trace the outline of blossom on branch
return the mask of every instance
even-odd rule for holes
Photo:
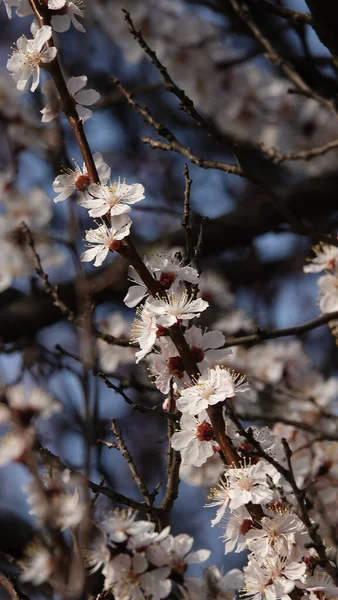
[[[139,344],[141,349],[135,353],[136,358],[136,364],[151,351],[156,341],[158,328],[155,316],[146,308],[146,306],[137,311],[137,315],[133,323],[131,341]]]
[[[101,265],[106,258],[109,251],[113,252],[115,250],[119,249],[121,240],[129,235],[132,222],[127,216],[123,215],[115,218],[113,223],[110,228],[104,223],[96,229],[91,229],[86,232],[86,236],[85,238],[88,243],[89,249],[85,251],[81,254],[81,261],[86,262],[94,261],[94,266],[97,267]]]
[[[217,449],[217,444],[214,440],[214,435],[212,427],[208,421],[206,413],[202,412],[198,419],[193,416],[187,414],[183,414],[180,421],[181,430],[174,433],[171,439],[171,445],[176,451],[180,451],[183,464],[189,464],[198,467],[205,463],[208,458],[212,456]]]
[[[317,273],[324,270],[329,269],[337,270],[338,264],[338,247],[327,245],[322,243],[313,247],[312,249],[316,255],[312,260],[308,259],[308,264],[303,267],[304,273]]]
[[[50,20],[52,28],[58,33],[62,33],[69,30],[70,26],[73,25],[75,29],[81,32],[85,32],[86,31],[82,24],[78,21],[77,17],[84,18],[84,13],[78,6],[82,3],[77,0],[73,2],[70,0],[47,0],[47,6],[50,12]],[[19,17],[24,17],[32,14],[32,9],[29,0],[15,0],[17,5],[19,4],[18,8],[16,12]]]
[[[231,373],[227,370],[217,365],[216,367],[207,369],[204,374],[200,376],[195,385],[186,388],[181,391],[181,396],[177,402],[177,407],[182,413],[186,413],[190,415],[194,415],[199,414],[202,410],[207,409],[209,405],[214,405],[228,398],[233,398],[237,392],[244,392],[248,390],[247,384],[243,383],[244,378]]]
[[[65,173],[57,176],[53,183],[53,189],[59,195],[54,198],[54,202],[57,203],[66,199],[71,196],[74,192],[78,193],[80,199],[87,196],[87,191],[90,185],[90,181],[85,163],[83,163],[82,169],[75,163],[75,170],[65,169]],[[94,163],[100,180],[103,183],[107,182],[110,177],[111,169],[103,160],[103,155],[99,152],[95,152],[93,156]]]
[[[75,107],[79,117],[83,121],[84,121],[92,117],[92,111],[83,107],[94,105],[100,98],[100,94],[93,89],[83,90],[87,83],[87,77],[83,75],[76,77],[71,77],[67,83],[67,88],[75,104]],[[49,99],[44,109],[41,110],[42,115],[42,122],[49,122],[55,118],[62,111],[62,101],[53,79],[49,79],[42,85],[41,90],[44,95]]]
[[[131,209],[129,205],[141,201],[144,197],[144,187],[140,184],[133,184],[129,185],[124,182],[122,184],[119,180],[110,185],[90,184],[87,197],[79,201],[80,206],[89,209],[89,216],[96,217],[106,215],[111,217],[120,215],[130,211]]]
[[[157,323],[165,327],[169,327],[181,320],[189,320],[200,316],[200,313],[204,311],[209,306],[207,302],[199,298],[195,299],[189,296],[185,290],[179,289],[181,290],[169,290],[166,294],[166,296],[149,299],[147,303],[148,308],[156,317]]]
[[[31,77],[33,78],[30,89],[32,92],[36,90],[39,84],[40,78],[40,68],[45,66],[55,58],[58,50],[54,47],[49,47],[45,50],[41,49],[52,36],[52,30],[50,26],[45,25],[39,28],[32,23],[31,31],[33,35],[33,39],[28,39],[23,35],[17,40],[16,45],[12,55],[7,62],[7,69],[12,72],[12,77],[16,81],[18,90],[25,90]]]

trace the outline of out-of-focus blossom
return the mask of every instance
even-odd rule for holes
[[[98,344],[99,360],[100,368],[107,372],[113,373],[120,366],[129,364],[135,362],[135,350],[130,347],[117,346],[106,342],[104,340],[98,339],[97,344]],[[118,312],[114,312],[107,318],[100,322],[100,330],[104,333],[118,338],[123,337],[129,340],[130,334],[130,324]]]

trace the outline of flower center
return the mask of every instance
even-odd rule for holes
[[[86,191],[90,183],[90,180],[88,175],[87,174],[83,174],[83,175],[78,176],[75,181],[75,186],[78,191],[82,192]]]
[[[242,535],[246,535],[251,528],[253,528],[253,523],[251,519],[244,519],[241,524],[240,529],[240,534]]]
[[[211,425],[205,421],[199,425],[198,426],[196,430],[196,438],[200,441],[209,441],[213,439],[214,435],[213,429]]]
[[[202,362],[204,358],[205,355],[203,349],[198,347],[193,346],[193,347],[190,348],[192,354],[196,362]]]
[[[169,289],[171,286],[175,281],[177,277],[175,273],[171,272],[163,272],[160,277],[159,284],[165,289]]]
[[[182,379],[184,375],[184,367],[182,359],[179,355],[174,357],[170,357],[168,361],[167,362],[168,370],[170,374],[179,378]]]

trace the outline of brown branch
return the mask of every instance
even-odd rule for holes
[[[190,203],[190,197],[192,181],[190,177],[189,170],[186,163],[184,166],[185,189],[184,196],[184,205],[181,223],[182,226],[185,231],[186,243],[187,263],[189,264],[191,262],[193,254],[192,239],[192,230],[190,222],[190,214],[191,210]]]
[[[171,439],[176,430],[176,425],[172,422],[168,422],[168,443],[167,466],[168,477],[166,487],[165,494],[161,506],[164,513],[161,523],[163,527],[169,525],[169,520],[170,512],[178,496],[179,484],[180,482],[179,473],[181,462],[181,456],[180,452],[173,449],[171,445]],[[173,380],[170,381],[169,401],[169,412],[177,414],[174,395]]]
[[[267,147],[262,143],[259,145],[267,158],[271,159],[274,164],[280,164],[286,161],[303,160],[308,161],[312,159],[325,154],[330,151],[338,148],[338,139],[331,141],[324,145],[307,150],[298,151],[290,152],[282,152],[276,149]]]
[[[79,117],[75,107],[75,103],[69,92],[59,63],[57,55],[52,62],[48,64],[47,68],[54,81],[60,95],[64,112],[69,122],[72,129],[86,166],[88,175],[91,183],[99,183],[99,179],[96,167],[92,155],[87,138],[84,132],[82,120]],[[29,0],[31,7],[40,27],[44,25],[49,25],[49,11],[47,10],[35,0]],[[53,37],[46,43],[49,47],[54,46]]]
[[[210,136],[217,142],[222,142],[223,138],[221,134],[197,111],[192,100],[185,94],[184,90],[180,89],[174,82],[168,72],[165,66],[161,63],[156,54],[149,46],[144,39],[140,31],[137,31],[135,28],[129,12],[124,9],[122,9],[125,15],[125,20],[128,22],[129,30],[142,49],[149,57],[151,61],[162,76],[166,90],[176,96],[180,102],[180,109],[193,118],[199,127],[207,131]]]
[[[148,506],[153,506],[154,498],[150,493],[146,485],[142,479],[138,471],[134,461],[129,451],[123,438],[121,430],[118,427],[114,418],[111,418],[110,421],[111,425],[111,429],[115,437],[116,441],[116,445],[118,449],[121,453],[127,463],[132,476],[139,490],[143,496],[145,501]]]
[[[141,139],[143,143],[148,144],[153,149],[159,149],[163,151],[172,151],[180,154],[190,161],[192,163],[203,169],[214,169],[243,177],[247,177],[243,172],[242,168],[237,165],[226,163],[222,161],[208,160],[196,155],[190,148],[183,145],[176,139],[168,143],[163,142],[159,140],[155,140],[149,137],[142,137]],[[158,130],[157,133],[161,133]]]
[[[22,222],[21,227],[28,245],[31,248],[36,268],[36,272],[42,281],[46,292],[52,297],[53,303],[62,313],[64,317],[74,325],[86,326],[86,316],[77,317],[60,298],[57,287],[50,284],[48,275],[43,269],[40,257],[36,249],[32,234],[26,223]],[[95,337],[104,341],[109,344],[122,346],[123,347],[129,347],[130,341],[124,338],[118,338],[106,333],[102,332],[93,326],[92,331]]]
[[[291,426],[304,431],[311,434],[316,437],[310,443],[321,441],[338,441],[338,434],[329,433],[325,433],[307,423],[293,420],[286,417],[281,416],[277,414],[268,414],[264,413],[260,414],[256,413],[249,413],[247,414],[241,414],[240,416],[243,421],[255,422],[260,421],[273,424],[280,423]],[[332,415],[332,418],[337,418],[336,415]]]
[[[269,60],[275,65],[281,69],[287,77],[301,93],[312,99],[317,101],[321,105],[325,107],[337,120],[338,116],[334,103],[332,101],[328,100],[310,88],[306,83],[294,69],[292,65],[285,59],[278,54],[269,40],[264,35],[255,23],[248,6],[243,0],[240,2],[237,0],[227,0],[232,7],[235,13],[246,25],[250,30],[255,39],[261,44],[265,51]]]
[[[310,13],[304,13],[292,10],[281,5],[273,4],[267,0],[256,0],[257,4],[262,5],[262,8],[270,13],[275,15],[297,23],[301,23],[311,25],[313,24],[313,20]]]
[[[90,490],[97,494],[104,495],[116,503],[125,505],[137,510],[139,510],[156,517],[159,517],[162,513],[161,509],[138,502],[108,488],[95,483],[89,480],[87,483]],[[38,442],[36,442],[39,454],[43,460],[49,464],[54,464],[60,470],[68,469],[73,475],[82,476],[82,474],[66,464],[56,455],[44,447]]]
[[[131,400],[121,387],[115,385],[108,379],[106,375],[97,370],[93,373],[98,376],[101,380],[108,388],[113,390],[120,395],[123,399],[132,409],[136,410],[141,413],[146,414],[154,414],[175,422],[177,420],[177,416],[169,412],[162,410],[159,406],[147,407],[136,403]]]
[[[226,348],[228,347],[246,344],[256,344],[262,341],[295,335],[299,335],[312,330],[316,328],[329,323],[330,321],[338,318],[338,311],[330,313],[326,313],[302,324],[288,328],[271,330],[266,330],[258,329],[255,333],[233,339],[229,338],[223,347]]]

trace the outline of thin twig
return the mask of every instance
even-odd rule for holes
[[[268,330],[258,329],[255,333],[235,338],[228,338],[223,347],[226,348],[245,344],[252,345],[268,340],[295,335],[299,335],[312,330],[329,323],[329,322],[338,318],[338,311],[323,314],[322,315],[304,323],[296,326],[282,329]]]
[[[95,373],[108,388],[112,389],[122,397],[126,403],[130,405],[132,409],[136,410],[141,413],[146,414],[154,414],[165,418],[169,420],[174,422],[177,420],[177,416],[169,412],[162,410],[159,406],[147,407],[133,402],[121,388],[113,384],[106,376],[106,375],[100,372]]]
[[[53,61],[46,66],[55,83],[61,98],[63,111],[67,118],[72,129],[86,166],[87,172],[91,183],[99,183],[99,179],[97,171],[89,145],[87,138],[84,132],[82,121],[77,112],[73,98],[69,92],[59,63],[58,56],[56,56]],[[35,0],[29,0],[32,9],[39,26],[49,25],[50,13],[46,8]],[[45,43],[50,47],[54,46],[53,37]]]
[[[157,517],[159,517],[162,513],[161,509],[141,503],[101,485],[95,483],[89,480],[88,485],[89,489],[94,492],[105,496],[119,504],[123,504],[137,510],[139,510]],[[51,463],[56,465],[60,471],[67,469],[75,476],[82,476],[82,474],[66,464],[57,456],[37,442],[37,448],[39,453],[43,460],[50,464]]]
[[[153,140],[147,137],[142,138],[142,141],[149,144],[153,148],[159,148],[163,150],[173,151],[179,153],[191,162],[202,168],[217,168],[222,171],[241,176],[245,176],[240,166],[219,161],[209,161],[195,155],[190,148],[184,146],[165,125],[155,120],[147,108],[137,103],[117,78],[111,77],[112,81],[124,96],[129,104],[136,112],[142,116],[147,124],[152,127],[157,134],[165,138],[170,144],[163,144],[163,142]]]
[[[168,448],[167,469],[168,475],[165,493],[161,506],[164,513],[162,517],[162,526],[168,525],[170,512],[178,495],[179,485],[180,481],[179,476],[179,472],[181,461],[181,457],[180,452],[173,449],[171,445],[171,439],[176,430],[175,424],[171,422],[168,422]],[[175,412],[175,399],[174,395],[173,378],[170,382],[169,401],[169,412]]]
[[[243,21],[250,30],[252,34],[265,50],[268,58],[273,64],[279,67],[300,92],[310,98],[317,101],[321,105],[325,107],[337,120],[338,116],[334,103],[332,101],[328,100],[310,88],[295,70],[289,62],[278,54],[272,44],[263,34],[254,21],[248,6],[243,0],[240,2],[237,0],[227,0],[232,7],[237,16]]]
[[[190,177],[188,166],[189,165],[185,164],[183,174],[184,172],[185,181],[184,204],[183,212],[182,217],[181,224],[185,231],[186,241],[186,246],[187,262],[189,265],[192,260],[193,256],[192,239],[192,228],[190,222],[190,210],[191,212],[190,203],[190,197],[192,181]]]
[[[126,461],[132,476],[147,505],[152,506],[154,501],[154,497],[152,497],[146,485],[142,479],[138,471],[134,461],[124,440],[121,431],[118,427],[114,418],[111,418],[110,421],[111,425],[111,429],[115,437],[117,447]]]
[[[308,161],[319,156],[321,156],[332,150],[338,149],[338,139],[331,141],[324,145],[307,150],[298,151],[282,152],[276,149],[267,147],[262,143],[259,145],[267,158],[271,159],[274,164],[280,164],[286,161],[304,160]]]
[[[256,0],[257,3],[261,5],[267,11],[275,15],[297,23],[301,23],[309,25],[312,25],[313,21],[312,17],[310,13],[304,13],[293,10],[273,3],[266,0]]]
[[[32,233],[26,223],[22,221],[21,227],[27,242],[32,251],[35,264],[35,269],[38,276],[39,276],[43,283],[45,291],[52,297],[53,303],[61,312],[66,319],[75,325],[82,326],[86,325],[87,319],[83,316],[77,317],[67,306],[62,300],[59,295],[57,286],[54,286],[50,283],[48,275],[44,270],[42,266],[41,259],[36,249]],[[95,337],[104,341],[109,344],[129,347],[130,343],[126,338],[117,338],[109,334],[103,332],[92,326],[92,332]]]

